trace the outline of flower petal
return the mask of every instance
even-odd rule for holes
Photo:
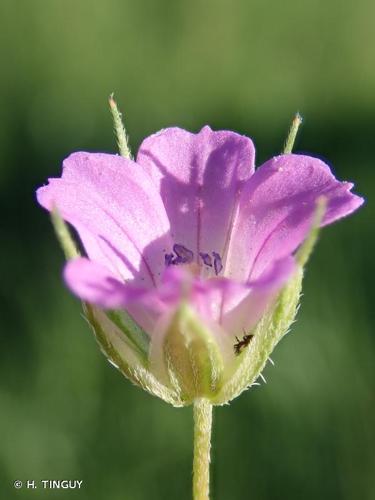
[[[322,225],[328,224],[354,211],[363,203],[363,199],[351,193],[352,183],[337,181],[328,166],[318,159],[302,155],[289,154],[276,157],[268,161],[257,170],[242,192],[237,216],[235,220],[226,263],[226,274],[232,278],[243,280],[256,279],[272,261],[282,258],[292,253],[301,243],[309,231],[317,200],[321,195],[327,198],[327,211]]]
[[[81,299],[104,309],[117,309],[126,307],[130,302],[137,301],[145,292],[128,286],[117,279],[117,277],[101,264],[93,262],[86,258],[79,258],[68,261],[64,269],[64,278],[66,283],[73,293]]]
[[[49,179],[49,184],[38,190],[37,197],[40,204],[50,210],[56,205],[63,217],[77,229],[89,257],[93,260],[102,263],[121,279],[133,279],[136,283],[148,286],[156,285],[164,268],[164,249],[170,248],[169,224],[160,195],[148,177],[137,164],[131,161],[116,155],[103,154],[75,153],[64,160],[62,179]]]
[[[162,283],[156,288],[148,289],[135,287],[131,285],[122,283],[106,268],[85,258],[80,258],[69,261],[64,270],[65,281],[70,289],[83,300],[104,309],[125,309],[128,313],[152,339],[153,358],[163,342],[164,336],[178,308],[186,301],[200,320],[215,338],[225,358],[229,360],[233,359],[233,347],[236,335],[243,336],[244,332],[250,332],[262,315],[275,299],[279,291],[294,271],[294,259],[289,257],[277,262],[255,282],[246,284],[235,282],[226,278],[215,278],[207,280],[194,276],[184,268],[168,268],[164,274]]]
[[[151,136],[143,142],[138,153],[137,162],[148,172],[161,194],[171,225],[171,234],[173,241],[194,252],[197,262],[201,253],[223,253],[232,219],[241,188],[246,180],[250,178],[254,171],[254,147],[252,141],[246,137],[227,131],[213,132],[207,125],[196,135],[179,128],[169,128]]]
[[[158,297],[164,308],[158,319],[157,327],[152,334],[152,344],[153,358],[160,356],[159,350],[165,334],[177,308],[185,302],[195,313],[198,319],[211,334],[219,346],[225,361],[229,363],[233,362],[233,350],[236,336],[241,337],[253,329],[261,317],[272,304],[280,291],[292,274],[295,268],[294,258],[289,256],[284,259],[275,263],[256,281],[252,283],[239,283],[226,278],[213,278],[205,280],[193,275],[183,268],[169,268],[164,275],[162,284],[158,289]]]
[[[242,283],[225,278],[207,280],[195,283],[191,300],[202,317],[219,324],[225,333],[230,336],[240,335],[251,330],[274,299],[279,291],[291,276],[295,268],[294,257],[288,256],[271,264],[255,282]]]
[[[171,305],[166,301],[163,302],[163,294],[160,293],[160,288],[146,288],[137,287],[132,284],[125,284],[118,280],[116,276],[104,266],[85,258],[77,258],[67,262],[64,271],[64,278],[67,285],[73,293],[82,300],[102,309],[112,310],[125,309],[138,324],[142,328],[151,335],[160,316],[171,309]],[[166,293],[165,288],[161,288]]]
[[[230,298],[226,297],[224,303],[223,326],[226,331],[234,332],[238,335],[242,335],[244,330],[249,333],[276,298],[281,289],[291,277],[295,269],[294,257],[288,256],[284,258],[273,262],[256,281],[248,283],[249,292],[236,307],[230,307]]]
[[[279,291],[291,276],[295,268],[294,257],[289,256],[273,263],[265,271],[256,281],[245,283],[238,282],[227,278],[220,278],[202,279],[193,275],[184,268],[168,268],[163,277],[163,281],[157,292],[159,301],[164,305],[164,312],[168,310],[173,311],[184,301],[189,304],[204,322],[218,335],[232,338],[236,335],[241,335],[244,330],[248,331],[253,328]]]

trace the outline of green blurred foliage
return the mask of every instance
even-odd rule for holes
[[[357,215],[324,231],[307,273],[302,307],[292,332],[274,352],[275,369],[269,365],[264,373],[269,384],[250,390],[229,406],[216,409],[213,451],[213,491],[215,500],[331,499],[364,500],[375,498],[374,299],[374,212],[371,200],[375,194],[372,146],[375,120],[374,3],[369,0],[351,2],[314,0],[281,2],[274,0],[173,0],[32,0],[0,0],[0,47],[2,75],[0,79],[1,298],[0,409],[0,498],[63,498],[127,500],[191,498],[192,409],[176,410],[133,387],[102,357],[80,313],[80,304],[65,290],[60,277],[64,259],[55,241],[47,215],[35,204],[34,190],[50,176],[59,176],[61,160],[73,150],[115,151],[115,143],[106,98],[114,90],[124,112],[134,152],[145,135],[174,123],[195,131],[208,122],[213,128],[230,128],[255,138],[259,162],[281,150],[291,117],[298,109],[306,118],[295,149],[326,157],[339,177],[356,181],[356,190],[367,198],[367,204]],[[83,479],[81,491],[14,490],[12,484],[15,479]]]

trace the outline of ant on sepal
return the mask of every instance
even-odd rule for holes
[[[234,344],[234,352],[236,356],[240,355],[244,348],[246,348],[249,344],[255,335],[251,334],[247,334],[244,330],[244,334],[241,340],[236,336],[237,343]]]

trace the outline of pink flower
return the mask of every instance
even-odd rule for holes
[[[318,199],[324,197],[327,203],[322,225],[331,223],[355,210],[363,203],[363,199],[351,193],[352,184],[338,181],[325,163],[313,157],[291,154],[276,156],[255,170],[253,142],[248,138],[229,131],[214,132],[207,125],[197,135],[178,128],[165,129],[145,139],[135,161],[115,155],[96,153],[74,153],[64,161],[62,178],[52,179],[37,192],[38,202],[49,211],[56,206],[64,219],[74,226],[79,235],[87,256],[68,261],[64,273],[66,284],[79,298],[89,304],[89,318],[106,353],[133,381],[176,405],[189,404],[195,397],[204,396],[219,404],[234,397],[258,376],[275,344],[287,330],[294,316],[299,296],[301,275],[295,253],[309,234]],[[280,314],[280,291],[289,289],[288,302]],[[277,334],[269,333],[278,321]],[[252,379],[244,375],[252,366]]]

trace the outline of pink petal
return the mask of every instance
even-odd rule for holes
[[[137,283],[149,286],[156,285],[164,268],[164,252],[172,245],[169,236],[169,222],[160,195],[149,178],[138,165],[119,156],[106,154],[75,153],[64,160],[62,177],[58,179],[50,179],[49,184],[38,190],[37,197],[40,204],[50,210],[56,205],[63,217],[77,229],[89,257],[93,260],[102,263],[120,279],[132,279]]]
[[[195,283],[191,299],[201,316],[212,322],[218,323],[226,334],[231,336],[242,335],[244,331],[248,332],[254,327],[269,306],[274,300],[280,290],[291,276],[295,268],[294,259],[290,256],[272,263],[256,281],[245,283],[238,282],[225,278],[218,278]]]
[[[155,185],[160,192],[171,224],[171,235],[174,242],[183,245],[194,253],[197,262],[199,258],[199,252],[208,253],[214,251],[222,254],[224,249],[241,188],[246,180],[250,178],[254,170],[254,146],[250,139],[229,131],[213,132],[207,125],[197,135],[178,128],[169,128],[151,136],[142,143],[137,158],[137,163],[141,164],[151,177]]]
[[[257,280],[249,283],[249,292],[245,298],[235,307],[231,308],[227,307],[223,316],[223,326],[226,331],[233,332],[241,336],[244,330],[247,332],[253,328],[267,310],[274,302],[283,287],[291,277],[295,268],[295,263],[292,257],[288,256],[284,258],[273,262],[263,273]],[[229,305],[231,301],[226,298],[226,303]]]
[[[235,219],[226,264],[226,275],[239,280],[256,279],[271,262],[289,255],[296,250],[308,233],[318,198],[323,195],[327,198],[328,206],[323,225],[328,224],[354,211],[363,203],[363,199],[351,193],[352,184],[337,181],[326,164],[320,160],[307,156],[290,154],[273,158],[258,169],[242,191],[237,218]]]
[[[86,258],[80,258],[69,261],[64,269],[64,278],[71,291],[81,299],[104,309],[126,309],[138,324],[152,336],[157,334],[155,328],[162,321],[170,320],[182,301],[186,300],[207,327],[218,336],[217,340],[225,345],[227,342],[231,346],[234,337],[252,329],[275,298],[294,270],[294,262],[291,256],[273,264],[256,282],[243,284],[224,278],[215,278],[204,280],[191,274],[185,267],[169,267],[163,277],[162,283],[156,288],[148,289],[136,287],[121,282],[105,267]]]
[[[164,313],[169,307],[159,299],[159,293],[155,287],[150,289],[137,287],[130,284],[123,283],[103,265],[93,262],[86,258],[78,258],[73,260],[68,261],[64,270],[64,278],[67,285],[72,292],[82,300],[89,303],[104,309],[126,309],[136,322],[143,328],[151,334],[160,315]]]
[[[117,277],[101,264],[93,262],[86,258],[78,258],[73,260],[68,261],[64,270],[64,278],[70,290],[82,300],[106,309],[118,309],[127,306],[132,296],[129,297],[129,286],[127,290],[126,285],[117,279]]]
[[[198,315],[212,330],[231,337],[242,334],[243,330],[248,331],[253,328],[267,308],[275,298],[280,290],[291,276],[295,268],[293,257],[289,256],[281,260],[274,262],[256,281],[248,283],[241,283],[225,278],[202,279],[193,275],[183,267],[169,267],[164,275],[162,284],[157,291],[159,302],[164,304],[164,311],[168,310],[173,311],[184,299],[195,310]]]

